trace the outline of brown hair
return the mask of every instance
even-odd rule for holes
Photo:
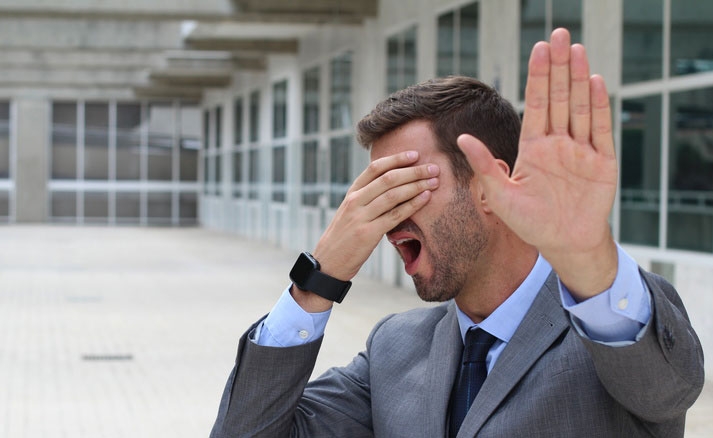
[[[357,141],[367,149],[382,136],[411,121],[418,120],[425,120],[431,123],[440,151],[449,156],[456,179],[463,184],[468,184],[473,177],[473,172],[464,155],[457,145],[456,140],[460,134],[467,133],[479,138],[488,148],[495,158],[501,159],[506,162],[512,172],[516,160],[520,130],[520,118],[510,103],[501,96],[496,90],[474,78],[459,76],[432,79],[396,92],[381,102],[357,124]]]

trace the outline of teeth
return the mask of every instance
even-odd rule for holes
[[[401,239],[392,241],[393,244],[397,245],[401,245],[407,242],[413,241],[415,239],[408,238],[404,238],[406,239]]]

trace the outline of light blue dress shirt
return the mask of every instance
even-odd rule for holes
[[[618,273],[611,288],[596,296],[577,304],[567,289],[560,283],[560,294],[564,308],[568,311],[576,330],[593,340],[615,346],[632,344],[642,335],[651,318],[651,299],[650,294],[639,272],[636,262],[618,246]],[[288,287],[264,321],[258,326],[252,336],[253,341],[264,346],[285,347],[299,345],[316,340],[323,335],[331,311],[312,313],[305,312],[292,298]],[[513,294],[478,326],[499,338],[489,352],[486,362],[489,371],[515,332],[553,268],[540,255],[531,272]],[[463,339],[467,330],[476,325],[458,308],[458,319]]]

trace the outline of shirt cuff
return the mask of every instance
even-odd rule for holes
[[[251,335],[251,340],[260,346],[281,347],[288,347],[306,344],[323,336],[327,322],[332,310],[318,313],[308,313],[296,302],[290,293],[291,284],[283,293],[267,317],[259,324]]]
[[[616,277],[611,287],[603,292],[582,302],[577,303],[563,284],[559,282],[560,294],[564,309],[570,314],[571,322],[580,335],[595,341],[613,346],[623,346],[632,344],[642,337],[651,319],[651,296],[647,286],[640,274],[636,263],[617,243],[618,261],[618,269]]]

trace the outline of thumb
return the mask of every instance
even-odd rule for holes
[[[462,134],[457,139],[457,144],[466,157],[471,167],[478,177],[486,195],[492,202],[505,193],[510,181],[507,166],[500,160],[495,159],[489,149],[480,140],[473,136],[468,134]],[[499,163],[503,163],[504,168]]]

